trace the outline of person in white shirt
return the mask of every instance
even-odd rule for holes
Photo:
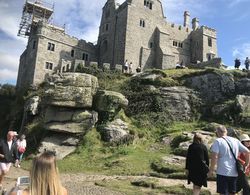
[[[26,147],[27,145],[26,141],[25,137],[26,138],[24,134],[23,133],[17,141],[17,146],[19,158],[19,164],[16,166],[20,167],[20,164],[23,157],[24,152],[26,151]]]

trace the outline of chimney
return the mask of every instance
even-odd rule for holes
[[[197,18],[193,18],[192,21],[192,29],[195,30],[199,27],[199,19]]]
[[[184,25],[182,26],[186,27],[189,27],[190,17],[190,13],[187,11],[185,11],[184,14]]]

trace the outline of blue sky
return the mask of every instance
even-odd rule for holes
[[[200,21],[200,25],[204,25],[217,29],[217,35],[218,53],[226,65],[233,66],[235,57],[239,57],[242,61],[246,56],[250,56],[250,13],[249,9],[250,5],[250,0],[166,0],[162,0],[166,20],[178,24],[183,24],[183,14],[186,9],[191,13],[191,18],[198,17]],[[17,35],[19,24],[21,19],[22,9],[25,0],[0,0],[0,84],[6,83],[10,83],[15,85],[16,81],[19,61],[19,57],[24,50],[26,46],[27,39],[19,37]],[[49,3],[54,3],[55,7],[54,10],[53,23],[57,25],[66,25],[66,33],[71,35],[94,43],[97,40],[99,24],[103,5],[105,4],[106,0],[44,0]],[[118,4],[124,2],[124,0],[117,0]]]

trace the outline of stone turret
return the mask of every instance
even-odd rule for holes
[[[190,19],[190,13],[187,11],[185,11],[184,14],[184,22],[183,26],[185,27],[189,27]]]
[[[195,30],[199,27],[199,19],[197,18],[193,18],[192,21],[192,29]]]

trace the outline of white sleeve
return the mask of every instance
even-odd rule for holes
[[[211,151],[218,154],[219,152],[219,145],[218,140],[215,140],[211,147]]]

